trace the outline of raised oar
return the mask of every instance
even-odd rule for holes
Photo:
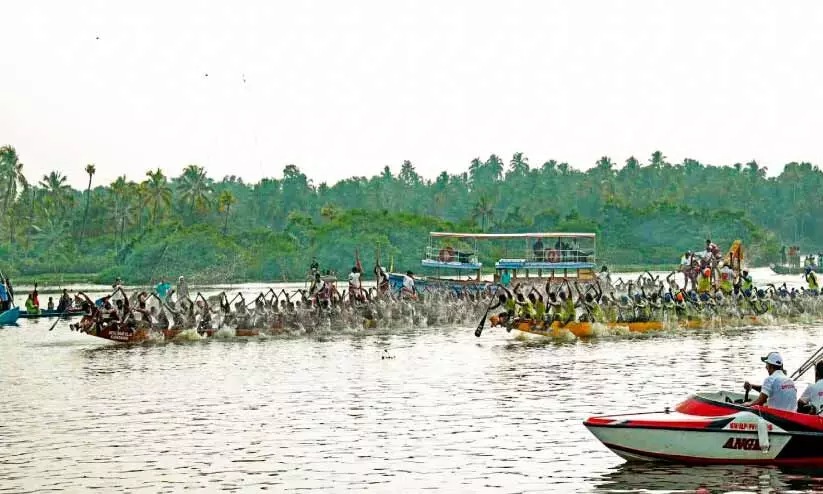
[[[485,312],[479,323],[477,328],[475,331],[475,337],[481,337],[482,333],[487,317],[492,305],[495,300],[494,294],[491,294],[491,296]]]

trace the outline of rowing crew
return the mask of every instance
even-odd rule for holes
[[[509,327],[517,320],[549,323],[557,321],[565,325],[572,321],[610,323],[621,323],[661,321],[675,317],[680,320],[707,319],[718,316],[741,317],[746,315],[759,316],[766,314],[787,317],[794,317],[808,312],[817,301],[816,291],[771,285],[764,289],[733,287],[729,293],[715,285],[702,292],[679,288],[672,282],[667,290],[660,282],[655,291],[647,292],[647,284],[642,283],[637,287],[632,280],[626,284],[626,294],[619,297],[613,292],[605,293],[598,281],[582,289],[576,281],[573,285],[569,280],[563,280],[555,291],[550,279],[546,284],[544,293],[532,285],[527,292],[518,285],[512,290],[498,284],[497,301],[489,310],[494,310],[500,307],[504,309],[495,320]]]

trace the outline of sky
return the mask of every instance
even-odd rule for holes
[[[188,164],[203,165],[214,179],[234,174],[248,181],[280,176],[285,165],[294,163],[316,183],[377,174],[388,164],[396,173],[404,159],[412,161],[421,175],[432,179],[441,171],[464,172],[472,158],[525,152],[534,167],[551,158],[584,170],[605,154],[621,164],[632,154],[644,161],[658,148],[674,163],[687,157],[718,165],[756,160],[774,175],[791,160],[823,163],[823,64],[823,2],[609,0],[603,1],[426,1],[174,1],[0,0],[0,144],[15,145],[30,181],[57,169],[76,187],[86,187],[85,164],[96,163],[95,183],[108,184],[120,175],[143,181],[147,169],[159,167],[175,176]]]

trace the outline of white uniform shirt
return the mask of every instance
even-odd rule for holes
[[[403,288],[409,291],[413,291],[415,285],[414,280],[413,278],[407,275],[405,275],[403,279]]]
[[[823,412],[823,379],[821,379],[807,387],[801,396],[801,401],[807,402],[811,405],[814,406],[818,413]]]
[[[360,273],[352,272],[351,274],[350,272],[348,279],[350,287],[356,288],[360,288],[361,287],[360,278]]]
[[[797,394],[794,382],[781,370],[776,370],[769,376],[764,381],[761,389],[761,393],[767,396],[766,406],[778,409],[795,412],[797,407]]]

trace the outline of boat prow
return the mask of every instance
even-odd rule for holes
[[[719,392],[694,394],[676,406],[675,411],[591,417],[583,423],[593,435],[617,455],[629,461],[661,461],[691,464],[747,464],[823,466],[823,417],[809,415],[763,407],[746,408],[741,405],[743,394]]]
[[[14,325],[20,316],[20,307],[14,307],[0,313],[0,325]]]

